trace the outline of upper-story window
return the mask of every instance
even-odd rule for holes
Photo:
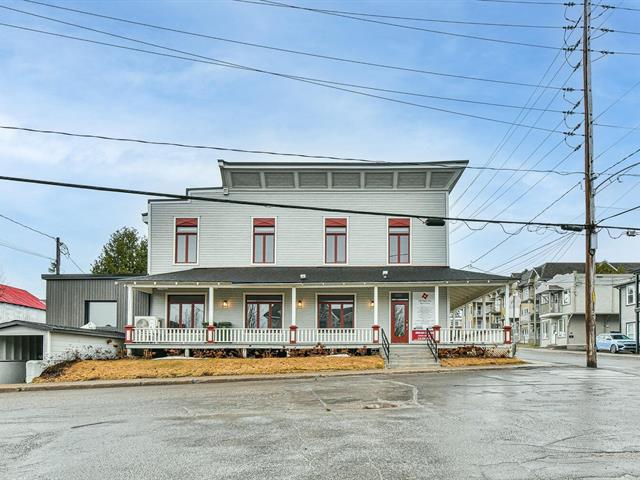
[[[347,263],[347,218],[325,218],[325,263]]]
[[[626,304],[628,305],[632,305],[636,303],[635,296],[635,289],[633,285],[627,285],[626,290]]]
[[[388,251],[389,255],[389,264],[410,263],[410,218],[393,218],[388,220],[388,241],[389,247]]]
[[[562,295],[562,304],[565,305],[569,305],[571,302],[571,291],[569,290],[563,290]]]
[[[198,218],[177,218],[175,222],[175,263],[197,263],[198,249]]]
[[[253,218],[253,263],[263,264],[264,263],[275,263],[275,218]]]

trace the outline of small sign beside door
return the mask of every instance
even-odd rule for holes
[[[420,329],[424,329],[432,327],[435,323],[435,319],[434,296],[433,292],[413,292],[413,329],[419,330]]]

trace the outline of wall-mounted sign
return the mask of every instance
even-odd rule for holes
[[[423,329],[432,327],[435,323],[434,292],[422,292],[413,292],[413,329]]]

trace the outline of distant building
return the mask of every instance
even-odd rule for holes
[[[16,320],[45,323],[46,317],[46,304],[30,293],[28,291],[7,285],[0,284],[0,323]]]

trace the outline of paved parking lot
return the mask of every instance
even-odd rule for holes
[[[262,478],[345,479],[478,478],[505,479],[640,478],[640,422],[636,414],[640,389],[634,375],[613,371],[566,367],[439,374],[370,376],[201,385],[45,392],[19,392],[0,395],[0,471],[6,479],[149,479],[216,478],[243,479]]]

